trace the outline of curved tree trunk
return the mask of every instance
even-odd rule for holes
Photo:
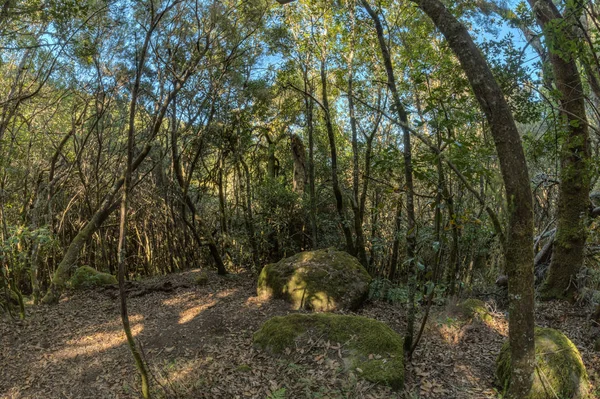
[[[439,0],[412,0],[428,15],[443,34],[462,65],[479,103],[489,122],[498,155],[508,203],[509,222],[505,255],[509,282],[509,336],[512,364],[511,384],[508,388],[507,397],[516,399],[526,397],[532,385],[535,359],[533,333],[534,332],[533,215],[532,197],[527,166],[519,134],[509,107],[484,57],[473,41],[468,31],[445,7]]]

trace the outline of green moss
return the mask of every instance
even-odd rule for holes
[[[241,365],[237,366],[236,370],[240,372],[249,372],[253,369],[247,364],[239,364]]]
[[[355,362],[354,366],[359,367],[362,371],[361,376],[368,381],[376,383],[380,383],[388,385],[395,390],[400,390],[403,386],[403,368],[404,370],[403,357],[398,358],[363,360],[364,361]]]
[[[572,342],[563,334],[559,331],[547,328],[536,328],[535,337],[536,369],[532,389],[526,399],[553,399],[557,397],[567,399],[577,399],[589,398],[589,385],[587,373],[578,350]],[[502,348],[497,360],[497,368],[496,373],[499,383],[506,389],[510,385],[511,364],[509,343],[507,341]]]
[[[89,266],[80,266],[75,272],[70,280],[70,286],[75,289],[82,289],[108,285],[113,285],[118,283],[116,277],[110,274],[97,271]]]
[[[254,336],[254,341],[257,346],[277,354],[284,353],[286,348],[294,348],[298,338],[307,334],[327,340],[333,343],[340,343],[344,345],[344,356],[347,361],[346,365],[357,371],[359,376],[371,382],[384,383],[395,389],[401,388],[404,380],[403,353],[403,338],[385,324],[375,320],[363,317],[320,313],[318,314],[294,314],[282,317],[275,317],[266,322]]]
[[[371,278],[368,273],[356,258],[344,252],[331,249],[324,249],[319,251],[302,252],[273,264],[266,265],[261,272],[258,281],[257,294],[262,297],[278,297],[286,300],[298,308],[321,311],[332,310],[340,308],[347,309],[356,309],[363,303],[367,296]]]
[[[200,286],[204,286],[208,284],[208,273],[207,275],[206,271],[202,271],[195,277],[194,281],[196,285]]]
[[[469,318],[473,318],[478,319],[486,323],[489,323],[493,321],[493,318],[486,308],[485,302],[477,299],[468,299],[457,305],[458,312],[464,317]]]

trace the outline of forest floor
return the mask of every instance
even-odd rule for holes
[[[459,323],[442,307],[434,308],[420,345],[407,367],[405,390],[400,393],[363,381],[353,373],[341,371],[335,362],[324,361],[327,348],[318,343],[287,358],[274,358],[252,347],[252,334],[271,316],[291,313],[289,306],[280,300],[264,302],[256,297],[254,279],[246,274],[221,277],[211,274],[207,285],[200,287],[193,284],[197,270],[152,280],[188,285],[171,292],[155,292],[128,300],[133,333],[142,344],[144,355],[150,366],[155,397],[172,398],[266,398],[284,392],[286,398],[498,398],[494,378],[495,359],[506,336],[507,325],[502,312],[494,313],[493,323]],[[26,320],[15,322],[0,318],[0,398],[12,399],[37,398],[43,399],[66,398],[139,398],[138,377],[121,328],[117,298],[102,291],[71,293],[55,307],[28,307]],[[564,303],[541,303],[536,310],[536,324],[563,330],[579,348],[595,388],[600,386],[600,353],[592,351],[592,335],[583,310]],[[385,322],[401,334],[404,328],[405,311],[400,307],[381,302],[370,302],[357,313]]]

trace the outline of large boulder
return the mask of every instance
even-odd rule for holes
[[[561,332],[551,328],[535,328],[535,347],[536,365],[532,389],[526,399],[580,399],[589,398],[589,385],[588,376],[580,354],[575,345]],[[497,361],[497,377],[500,384],[506,389],[510,385],[511,363],[509,342],[506,342],[502,348]]]
[[[327,249],[307,252],[302,252],[264,267],[259,277],[257,293],[260,297],[267,298],[272,297],[281,298],[293,304],[296,308],[319,311],[329,311],[337,309],[346,309],[353,310],[359,307],[367,297],[371,278],[366,270],[356,258],[345,252]]]
[[[335,359],[342,358],[344,368],[369,381],[388,385],[395,389],[402,388],[404,381],[403,348],[403,338],[382,322],[364,317],[332,314],[328,313],[315,313],[311,314],[296,314],[280,317],[274,317],[266,322],[254,335],[254,343],[262,349],[274,354],[295,354],[296,347],[304,351],[315,345],[315,341],[327,342],[326,347],[335,349],[328,355]]]
[[[77,268],[70,280],[70,286],[75,289],[84,289],[108,285],[115,285],[118,283],[116,277],[108,273],[100,272],[89,266],[82,266]]]

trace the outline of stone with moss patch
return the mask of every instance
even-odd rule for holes
[[[75,289],[83,289],[109,285],[113,285],[118,283],[116,277],[108,273],[100,272],[89,266],[78,267],[70,280],[70,286]]]
[[[561,332],[551,328],[535,328],[535,343],[536,365],[532,389],[526,399],[552,399],[556,398],[569,399],[580,399],[589,398],[589,383],[586,370],[579,352],[574,344]],[[497,368],[496,373],[499,382],[506,390],[510,383],[511,363],[509,342],[506,342],[502,348],[497,360]]]
[[[353,310],[359,307],[367,297],[371,278],[365,269],[356,258],[345,252],[328,249],[314,251],[302,252],[264,267],[259,277],[257,293],[260,297],[267,298],[272,297],[281,298],[293,304],[296,308],[319,311],[328,311],[338,309],[348,309]]]
[[[269,319],[254,336],[254,342],[259,347],[275,354],[285,354],[287,348],[301,347],[310,339],[315,340],[319,339],[343,345],[341,352],[345,368],[356,372],[358,376],[372,382],[386,384],[395,389],[402,388],[404,381],[403,348],[403,338],[382,322],[364,317],[321,313],[316,314],[295,314]]]
[[[463,301],[456,306],[456,312],[461,316],[465,318],[472,319],[477,319],[482,321],[485,323],[490,323],[494,320],[492,316],[487,309],[485,302],[480,300],[471,298]]]

